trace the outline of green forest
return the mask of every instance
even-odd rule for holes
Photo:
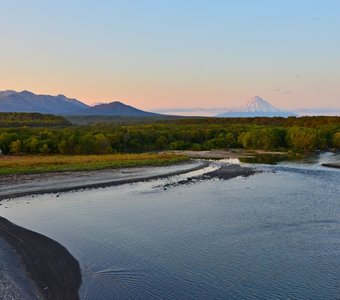
[[[45,126],[49,127],[54,126],[68,126],[72,123],[62,117],[48,114],[32,113],[0,113],[0,127],[20,127],[24,126],[35,127],[41,127]]]
[[[74,125],[63,118],[49,115],[31,114],[7,114],[0,114],[0,147],[2,154],[9,155],[44,154],[98,154],[150,152],[164,150],[204,150],[234,148],[287,151],[306,154],[318,150],[340,150],[340,117],[330,117],[248,118],[197,118],[151,119],[148,123],[144,118],[142,124],[133,120],[129,123],[104,122],[87,125]]]

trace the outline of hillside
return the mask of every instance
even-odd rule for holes
[[[69,98],[63,95],[52,96],[50,95],[38,95],[28,91],[17,92],[8,90],[10,91],[6,91],[0,92],[0,112],[33,112],[46,114],[63,115],[85,115],[83,116],[92,115],[115,116],[157,116],[157,114],[141,110],[118,101],[114,101],[110,103],[100,104],[93,106],[87,105],[76,99]]]
[[[97,115],[118,116],[138,116],[142,117],[149,116],[156,116],[159,114],[144,111],[131,106],[130,106],[118,101],[114,101],[110,103],[98,104],[92,107],[88,107],[87,109],[83,111],[84,114],[93,115]]]
[[[74,114],[87,108],[87,105],[75,99],[68,98],[63,95],[52,96],[50,95],[37,95],[31,92],[27,91],[18,92],[12,91],[5,91],[0,93],[0,112],[33,112],[49,114],[55,114],[59,115],[68,114]]]

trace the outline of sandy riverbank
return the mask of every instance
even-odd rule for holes
[[[0,176],[0,200],[25,196],[30,195],[48,193],[57,193],[92,188],[104,187],[136,182],[167,177],[184,173],[200,169],[206,167],[208,162],[194,160],[189,162],[170,166],[156,167],[127,168],[123,169],[103,170],[93,171],[71,172],[50,173],[38,174],[20,175]]]

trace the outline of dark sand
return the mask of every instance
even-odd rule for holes
[[[18,226],[8,221],[7,219],[0,217],[0,235],[16,252],[27,273],[34,283],[36,289],[41,296],[34,295],[38,297],[32,299],[63,299],[68,300],[79,299],[78,290],[81,284],[81,273],[78,261],[62,246],[53,240],[40,234],[31,231]],[[16,296],[20,295],[20,298],[13,297],[12,299],[19,299],[23,296],[18,292]],[[9,281],[10,286],[18,282]]]
[[[230,165],[226,165],[222,166],[216,170],[198,176],[190,177],[184,180],[179,181],[174,183],[165,184],[163,187],[166,189],[168,187],[182,185],[189,184],[203,180],[215,179],[226,180],[241,176],[243,177],[247,177],[255,174],[260,172],[262,171],[255,170],[251,168],[245,167],[236,164],[232,164]]]
[[[322,166],[332,168],[336,168],[340,169],[340,163],[323,163]]]
[[[42,299],[37,288],[34,283],[27,275],[23,270],[23,266],[14,248],[10,245],[7,242],[4,238],[0,238],[0,299],[12,300],[17,299],[24,299],[37,300]]]
[[[214,171],[205,174],[199,177],[199,179],[212,179],[214,178],[226,180],[240,176],[245,177],[247,177],[253,175],[258,172],[253,169],[246,167],[242,167],[239,165],[234,164],[232,165],[226,165]]]

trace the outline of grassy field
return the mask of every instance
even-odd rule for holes
[[[0,156],[0,175],[21,174],[28,174],[54,172],[73,171],[85,171],[115,168],[137,167],[146,166],[159,166],[168,165],[181,162],[188,160],[186,156],[171,154],[143,153],[141,154],[122,154],[100,155],[76,155],[72,156],[68,155],[32,156]]]

